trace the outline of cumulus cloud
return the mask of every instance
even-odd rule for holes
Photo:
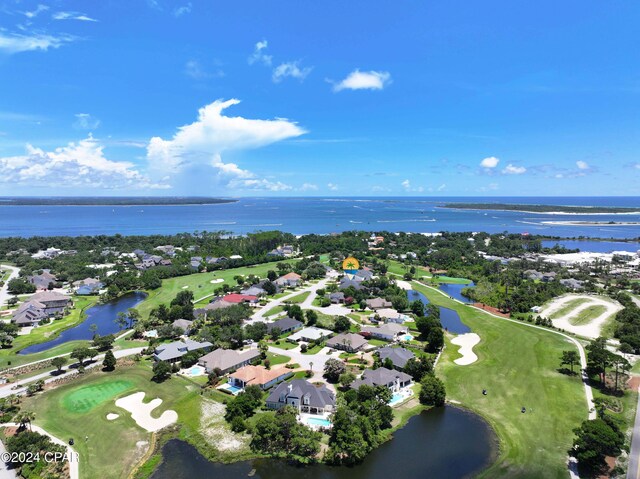
[[[490,169],[494,168],[498,165],[500,160],[498,158],[494,157],[488,157],[483,159],[480,163],[481,167]]]
[[[173,15],[178,18],[191,12],[192,8],[192,3],[190,2],[185,5],[178,7],[173,10]]]
[[[24,155],[9,157],[0,157],[0,182],[14,184],[27,185],[31,187],[49,187],[53,184],[65,187],[76,187],[119,189],[144,189],[169,188],[168,184],[151,182],[149,178],[139,172],[131,162],[113,161],[106,158],[103,151],[104,147],[89,134],[89,137],[76,143],[72,142],[65,146],[57,148],[53,151],[46,151],[28,144]]]
[[[75,40],[74,36],[66,35],[30,34],[26,35],[20,34],[5,33],[0,31],[0,52],[4,52],[9,54],[13,54],[22,52],[39,50],[46,51],[49,49],[55,49],[60,47]]]
[[[577,162],[576,160],[576,165],[579,170],[589,170],[590,168],[590,166],[585,161],[579,160]]]
[[[526,173],[527,169],[525,167],[521,166],[515,166],[511,164],[508,164],[502,171],[503,174],[514,175],[518,175]]]
[[[268,46],[267,40],[263,40],[256,43],[255,45],[253,54],[248,58],[248,63],[251,65],[255,63],[261,63],[267,66],[271,66],[272,62],[272,56],[265,54],[264,50],[266,50]]]
[[[61,11],[53,14],[52,17],[55,20],[73,20],[93,22],[99,21],[90,17],[85,14],[77,12],[71,11]]]
[[[291,77],[303,81],[308,75],[312,71],[312,67],[307,67],[301,68],[299,65],[299,61],[291,62],[283,63],[276,67],[273,71],[272,76],[272,80],[276,83],[278,83],[287,77]]]
[[[73,125],[74,128],[82,130],[93,130],[99,127],[100,123],[100,120],[87,113],[79,113],[75,115],[76,119]]]
[[[284,183],[258,178],[253,172],[240,168],[236,163],[226,163],[221,159],[224,152],[259,148],[283,140],[300,136],[307,132],[294,122],[284,119],[263,120],[224,116],[223,111],[239,103],[238,99],[231,99],[226,101],[218,100],[200,109],[197,121],[180,127],[172,139],[166,140],[159,137],[153,137],[147,147],[147,157],[150,169],[154,171],[175,174],[185,171],[197,171],[202,174],[208,174],[205,166],[213,169],[214,180],[223,186],[235,189],[253,189],[273,191],[283,191],[292,188]]]
[[[333,91],[338,92],[346,89],[353,90],[381,90],[391,82],[391,76],[389,72],[381,71],[366,71],[366,72],[356,69],[340,82],[334,84]]]

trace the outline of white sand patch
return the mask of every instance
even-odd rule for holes
[[[186,285],[182,287],[182,289],[186,289],[190,287],[187,285]]]
[[[224,279],[218,278],[216,279],[214,279],[210,281],[210,283],[215,284],[224,282]]]
[[[228,426],[224,419],[226,408],[225,404],[203,399],[201,405],[201,432],[209,444],[220,451],[236,451],[248,448],[250,438],[247,434],[241,433],[234,433],[230,431]]]
[[[143,401],[145,394],[144,392],[138,392],[119,399],[115,403],[116,406],[125,409],[131,413],[132,419],[141,427],[149,432],[154,432],[176,422],[178,418],[177,412],[171,410],[165,410],[159,418],[153,418],[150,413],[162,403],[162,399],[156,398],[145,404]]]
[[[410,283],[406,281],[402,280],[396,280],[396,285],[402,289],[405,290],[411,290],[412,288]]]
[[[112,413],[108,413],[110,414],[107,414],[106,419],[110,421],[114,420],[118,418],[119,418],[119,414]]]
[[[458,353],[463,356],[453,361],[459,365],[468,365],[476,362],[478,358],[472,349],[474,346],[480,342],[480,337],[474,333],[466,333],[458,336],[451,340],[451,343],[460,346]]]
[[[584,299],[585,302],[572,309],[564,315],[551,320],[554,326],[578,335],[594,339],[600,336],[601,330],[607,320],[623,308],[620,304],[614,301],[598,296],[579,294],[570,294],[558,298],[554,300],[539,313],[541,317],[549,317],[561,309],[568,303],[573,300]],[[589,323],[580,325],[572,325],[570,319],[574,318],[587,308],[598,305],[606,308],[605,312],[590,321]]]

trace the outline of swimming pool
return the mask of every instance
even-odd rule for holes
[[[301,421],[311,426],[322,427],[331,427],[332,424],[331,421],[325,418],[321,417],[303,416]]]
[[[413,340],[414,337],[410,334],[406,334],[400,337],[400,339],[404,341],[409,341]]]

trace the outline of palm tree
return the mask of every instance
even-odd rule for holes
[[[35,413],[31,411],[23,411],[19,416],[19,420],[20,428],[25,428],[27,423],[29,424],[29,430],[32,431],[32,427],[31,426],[33,420],[34,422],[35,418]]]

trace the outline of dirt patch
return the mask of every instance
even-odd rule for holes
[[[482,303],[473,303],[473,306],[477,308],[505,318],[510,318],[510,313],[505,313],[496,308],[486,305]]]
[[[204,399],[203,398],[201,406],[201,432],[211,446],[222,452],[237,451],[247,448],[249,443],[250,437],[246,434],[233,433],[229,428],[224,418],[226,410],[226,406],[220,403]]]
[[[629,389],[634,390],[632,391],[637,391],[640,386],[640,376],[635,376],[634,374],[629,380],[627,384],[628,384]]]

